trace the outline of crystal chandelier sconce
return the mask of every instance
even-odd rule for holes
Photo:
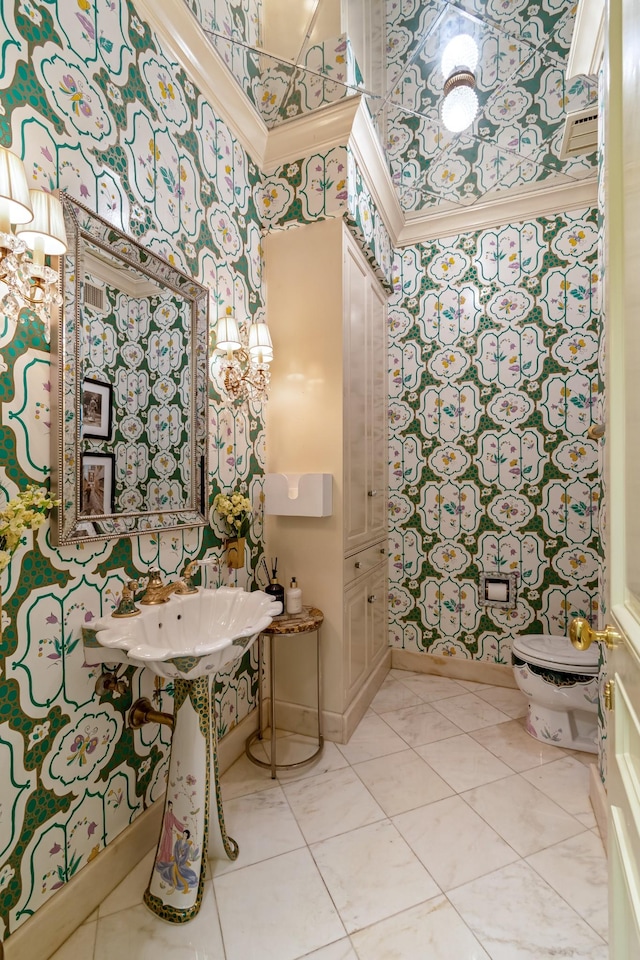
[[[215,378],[216,369],[220,369],[225,393],[233,401],[243,401],[248,400],[261,401],[266,400],[270,378],[269,364],[273,359],[273,349],[269,329],[265,322],[257,321],[250,324],[247,332],[245,328],[239,326],[236,320],[231,314],[231,308],[227,308],[226,313],[217,321],[215,333],[215,352],[210,361],[211,379]]]
[[[442,72],[445,78],[444,89],[444,98],[442,106],[442,121],[447,130],[455,133],[460,132],[470,126],[478,113],[478,100],[475,88],[476,87],[475,70],[478,60],[478,50],[475,40],[468,34],[460,34],[452,39],[445,48],[442,58]]]
[[[67,245],[62,206],[58,198],[41,190],[29,190],[24,166],[17,156],[4,147],[0,147],[0,297],[3,313],[16,322],[22,310],[28,308],[34,311],[44,326],[45,340],[49,340],[51,307],[60,305],[62,301],[58,288],[58,273],[44,262],[46,257],[64,255]]]

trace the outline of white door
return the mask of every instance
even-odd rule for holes
[[[605,58],[605,160],[606,166],[605,213],[606,249],[607,397],[606,472],[609,515],[607,639],[614,644],[607,652],[608,675],[613,684],[613,709],[608,714],[607,765],[607,789],[609,804],[610,960],[638,960],[640,954],[640,288],[640,10],[639,0],[609,0],[607,43]]]

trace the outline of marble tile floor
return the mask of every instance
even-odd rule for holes
[[[276,781],[242,756],[222,778],[227,827],[241,847],[236,863],[213,861],[200,916],[185,926],[173,926],[156,919],[140,901],[154,860],[152,851],[55,954],[53,960],[379,960],[544,960],[561,956],[567,960],[607,960],[606,859],[588,797],[588,766],[597,758],[542,744],[528,736],[522,724],[526,704],[518,691],[392,669],[348,745],[329,744],[313,766],[281,773]],[[307,748],[303,736],[280,734],[278,760],[293,760]]]

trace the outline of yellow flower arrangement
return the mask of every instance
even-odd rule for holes
[[[59,504],[60,500],[54,500],[44,487],[36,487],[30,483],[25,490],[9,501],[0,512],[0,571],[4,570],[9,564],[12,556],[20,544],[25,531],[29,529],[37,529],[44,523],[51,508]]]
[[[220,515],[227,527],[231,536],[239,538],[246,537],[250,526],[252,504],[250,500],[240,492],[236,491],[230,494],[217,493],[213,503],[214,510]]]

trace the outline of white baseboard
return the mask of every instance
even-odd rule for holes
[[[391,664],[392,668],[437,675],[440,676],[513,688],[517,687],[512,667],[507,665],[462,659],[457,657],[448,657],[397,649],[393,648],[391,652]]]
[[[606,852],[608,848],[608,813],[609,807],[606,789],[600,777],[597,764],[595,763],[589,766],[590,779],[589,786],[589,795],[600,834]]]
[[[159,838],[164,801],[164,796],[141,814],[100,853],[43,905],[3,943],[5,960],[47,960],[102,902],[150,850],[156,846]]]
[[[71,935],[157,843],[160,833],[164,801],[164,796],[140,815],[113,841],[40,908],[0,946],[0,960],[47,960]],[[218,749],[219,770],[222,775],[244,751],[245,740],[258,726],[257,710],[255,709],[220,741]]]

